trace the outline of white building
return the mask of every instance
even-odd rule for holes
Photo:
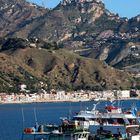
[[[64,100],[65,98],[65,91],[57,91],[57,97],[55,97],[59,100]]]
[[[128,90],[122,90],[124,91],[120,91],[122,99],[123,98],[129,98],[130,96],[130,91]]]
[[[19,86],[20,90],[21,91],[26,91],[27,85],[23,84],[22,84]]]

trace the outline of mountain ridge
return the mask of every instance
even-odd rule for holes
[[[9,47],[5,42],[1,49],[0,56],[0,81],[1,85],[0,87],[0,91],[14,92],[18,92],[20,88],[18,88],[21,83],[27,84],[28,89],[32,92],[37,92],[43,88],[46,90],[52,89],[71,90],[76,90],[80,89],[89,90],[97,90],[118,89],[127,89],[131,87],[134,79],[129,73],[123,72],[115,69],[109,66],[102,61],[99,61],[94,59],[82,57],[72,52],[65,49],[58,49],[58,47],[51,48],[56,44],[53,44],[50,48],[45,48],[46,46],[44,42],[36,43],[33,47],[33,43],[26,40],[16,39],[12,39],[12,41],[8,39],[8,44],[10,43]],[[41,88],[39,82],[42,81],[46,86]],[[4,46],[8,46],[5,48]],[[48,47],[48,43],[47,46]]]
[[[136,80],[139,86],[139,80],[133,78],[130,74],[125,72],[127,70],[133,72],[140,71],[139,61],[140,59],[140,42],[139,38],[140,34],[139,15],[129,20],[126,18],[121,18],[116,14],[114,14],[107,10],[102,2],[97,0],[65,0],[61,3],[51,10],[36,6],[24,1],[18,0],[16,4],[21,8],[13,13],[13,18],[9,16],[7,8],[4,12],[2,8],[0,16],[7,15],[7,19],[11,20],[10,23],[5,20],[0,25],[1,38],[0,42],[1,70],[0,72],[1,76],[1,85],[5,85],[5,88],[1,87],[1,91],[11,88],[8,83],[9,81],[13,87],[18,87],[18,83],[28,83],[31,90],[32,89],[37,89],[39,81],[43,81],[47,83],[48,87],[53,88],[63,88],[67,90],[75,90],[80,88],[94,90],[119,89],[127,89],[132,87]],[[8,1],[10,9],[14,10],[11,3],[16,1]],[[113,66],[124,71],[115,69],[109,66]],[[19,12],[20,16],[16,16],[16,12]],[[30,14],[26,19],[26,12]],[[2,25],[7,22],[7,26]],[[15,77],[14,73],[18,73]],[[1,4],[0,7],[4,7]],[[5,30],[9,30],[6,33]],[[109,77],[105,75],[110,75]],[[2,0],[0,1],[6,2]]]

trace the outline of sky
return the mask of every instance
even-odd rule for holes
[[[114,13],[118,13],[120,15],[118,16],[130,18],[138,15],[139,13],[140,15],[140,0],[103,0],[107,9]],[[28,0],[28,1],[36,3],[40,5],[44,5],[48,8],[53,8],[61,1],[59,0]]]

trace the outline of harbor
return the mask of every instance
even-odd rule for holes
[[[0,126],[1,131],[0,134],[0,140],[14,140],[16,139],[21,140],[22,138],[22,132],[23,134],[25,128],[32,127],[34,127],[36,123],[36,118],[39,125],[48,125],[61,124],[60,118],[65,116],[66,117],[71,119],[81,111],[90,111],[92,110],[94,106],[93,104],[99,104],[96,106],[97,110],[101,110],[105,108],[107,104],[108,105],[112,105],[110,101],[100,101],[100,104],[96,101],[87,101],[85,102],[64,102],[44,103],[40,103],[20,104],[0,104],[0,115],[1,113],[0,121],[1,125]],[[135,104],[139,112],[140,104],[139,100],[121,100],[121,102],[119,103],[123,110],[131,107],[131,105]],[[31,140],[31,138],[34,139],[34,135],[29,135],[31,136],[25,136],[26,140]],[[24,113],[24,122],[23,124],[22,109]],[[114,105],[114,106],[118,106],[118,102],[117,101]],[[34,110],[36,110],[36,117],[35,119]],[[39,136],[35,137],[38,138],[38,137]]]
[[[102,113],[98,108],[97,110],[97,105],[101,103],[99,102],[93,104],[93,108],[91,110],[85,109],[81,110],[73,116],[71,116],[71,119],[66,117],[61,117],[61,125],[48,124],[40,125],[37,122],[36,112],[34,109],[34,114],[36,122],[35,126],[34,127],[30,127],[24,128],[22,135],[22,140],[26,140],[25,137],[29,135],[33,136],[33,139],[36,140],[36,136],[42,140],[58,140],[56,139],[65,140],[73,140],[71,139],[78,140],[129,140],[139,140],[140,138],[140,132],[139,128],[140,122],[140,113],[137,109],[136,104],[132,104],[131,107],[124,111],[120,106],[119,104],[116,104],[119,101],[115,101],[108,105],[106,103],[106,106],[102,107]],[[24,114],[22,114],[23,116],[23,123],[24,121]],[[115,104],[118,106],[113,105]]]
[[[36,126],[31,128],[25,128],[23,133],[22,136],[22,140],[26,140],[25,136],[30,135],[32,136],[34,140],[38,139],[36,138],[43,140],[72,140],[72,139],[77,140],[88,140],[88,139],[90,132],[86,129],[85,129],[78,124],[80,122],[76,121],[69,121],[68,123],[68,120],[62,120],[62,124],[60,126],[54,125],[40,125],[36,124]]]

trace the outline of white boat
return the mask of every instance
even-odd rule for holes
[[[107,106],[106,108],[107,112],[100,112],[97,110],[96,109],[96,104],[93,109],[90,111],[81,111],[72,119],[77,120],[81,123],[82,123],[88,127],[89,127],[89,131],[96,137],[98,137],[100,136],[105,138],[110,136],[111,137],[119,138],[120,137],[124,139],[136,140],[140,140],[139,121],[139,119],[134,112],[135,111],[135,107],[132,111],[122,112],[122,109],[117,107],[111,106]]]

